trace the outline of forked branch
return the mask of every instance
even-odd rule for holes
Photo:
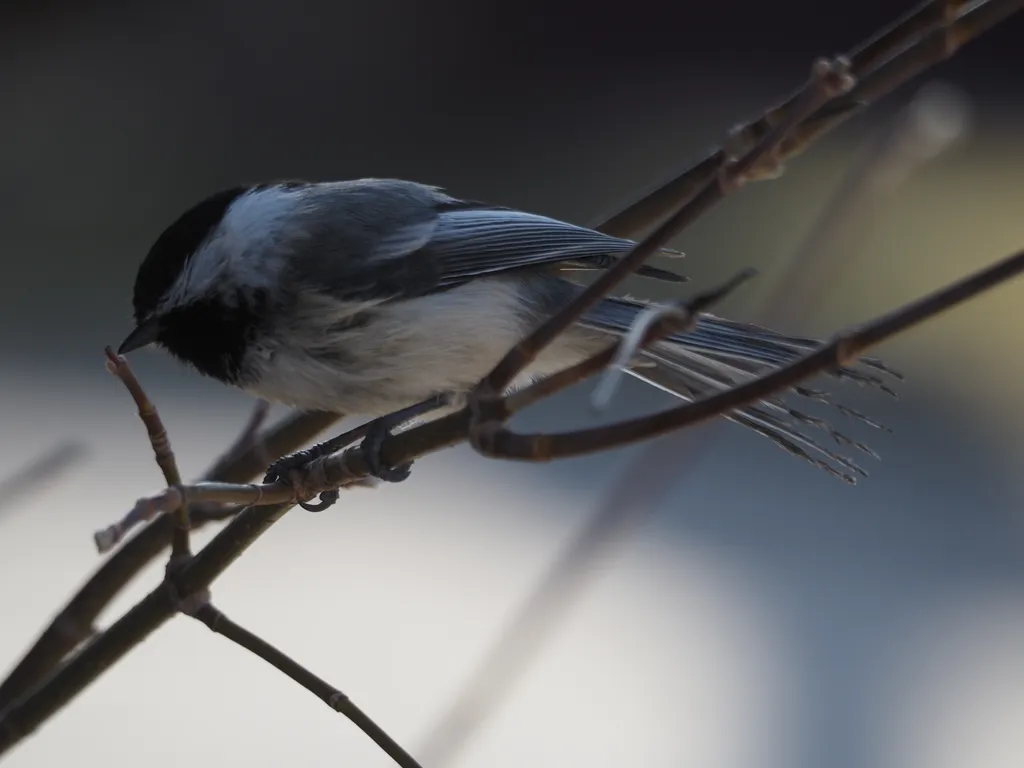
[[[1024,272],[1024,250],[1009,257],[956,283],[911,303],[860,327],[839,334],[832,341],[785,367],[772,371],[741,385],[667,411],[614,424],[560,434],[519,434],[506,429],[499,422],[483,422],[478,427],[476,448],[490,457],[534,461],[546,461],[610,449],[695,425],[787,389],[815,375],[852,362],[866,350],[977,295]],[[518,395],[528,399],[528,389]]]
[[[682,203],[673,215],[635,246],[612,267],[603,273],[571,302],[513,347],[480,384],[471,396],[475,407],[482,401],[496,399],[556,337],[562,333],[635,270],[649,257],[667,245],[669,240],[695,221],[731,192],[745,184],[749,172],[759,163],[769,159],[790,131],[835,96],[850,90],[854,83],[845,61],[821,59],[815,62],[807,85],[786,115],[740,159],[722,168],[716,177],[703,185],[696,195]]]

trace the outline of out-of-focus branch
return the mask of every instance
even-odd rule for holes
[[[225,476],[231,474],[243,460],[251,456],[257,466],[267,467],[273,460],[267,447],[270,437],[261,434],[270,412],[270,402],[260,399],[255,404],[249,418],[235,441],[206,473],[207,478],[229,481]],[[252,472],[243,472],[246,478],[256,474],[259,470]],[[314,418],[320,414],[311,414]]]
[[[780,330],[794,327],[814,312],[843,274],[845,261],[852,255],[855,245],[862,241],[866,228],[864,220],[870,209],[877,210],[909,177],[951,146],[964,131],[968,117],[968,107],[963,96],[952,87],[930,82],[919,91],[897,115],[891,126],[867,146],[827,203],[798,248],[773,271],[771,288],[754,313],[758,324]]]
[[[84,458],[87,453],[85,444],[75,441],[67,441],[58,444],[0,481],[0,514],[20,498],[32,492],[53,484],[64,473]]]
[[[208,602],[191,615],[212,631],[241,646],[279,670],[321,700],[335,711],[343,715],[359,728],[402,768],[420,768],[419,763],[342,692],[308,670],[278,649],[250,631],[234,622],[218,609]]]
[[[865,108],[915,77],[927,68],[948,58],[961,48],[1023,7],[1024,0],[926,0],[892,24],[845,54],[857,84],[850,93],[830,102],[800,124],[781,145],[774,167],[758,168],[751,180],[774,178],[782,167],[777,164],[793,159],[822,137]],[[744,148],[758,141],[794,107],[797,96],[793,95],[755,120],[734,129],[728,143],[664,183],[626,209],[608,218],[601,229],[613,234],[639,232],[668,215],[680,201],[690,198]]]
[[[180,568],[168,570],[164,581],[108,628],[59,666],[39,685],[0,709],[0,756],[31,733],[128,652],[171,618],[198,595],[204,595],[210,584],[263,533],[289,509],[291,505],[269,505],[244,509],[202,549]]]
[[[137,574],[164,551],[173,538],[174,522],[170,516],[161,515],[104,562],[62,609],[0,685],[0,712],[47,677],[71,651],[94,634],[93,625],[99,614]],[[298,449],[341,418],[336,414],[310,413],[289,415],[249,447],[229,461],[220,460],[202,478],[206,480],[241,483],[263,474],[267,465],[260,456],[264,453],[275,458]],[[212,510],[196,510],[193,521],[195,527],[209,521],[222,519]]]

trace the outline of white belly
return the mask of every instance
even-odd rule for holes
[[[246,389],[256,395],[306,410],[321,410],[376,417],[439,394],[465,392],[474,386],[532,328],[522,315],[516,282],[498,278],[471,282],[446,292],[397,303],[373,311],[373,320],[364,327],[345,328],[332,335],[324,333],[324,317],[340,311],[338,304],[306,307],[308,320],[297,319],[288,332],[278,334],[278,338],[288,338],[292,344],[270,342],[247,361],[258,375],[258,381]],[[548,348],[528,370],[527,379],[545,375],[574,363],[608,343],[607,338],[577,331]]]

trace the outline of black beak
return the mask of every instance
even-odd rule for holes
[[[121,355],[139,349],[155,342],[159,332],[159,326],[156,320],[151,319],[143,322],[134,329],[121,344],[118,350],[118,354]]]

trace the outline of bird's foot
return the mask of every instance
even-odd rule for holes
[[[264,483],[283,482],[295,488],[297,496],[310,498],[315,495],[303,492],[304,481],[309,472],[309,467],[312,462],[334,452],[333,439],[282,457],[269,466],[264,478]],[[319,493],[319,501],[315,503],[309,500],[297,502],[299,506],[308,511],[317,512],[322,511],[333,505],[339,499],[339,491],[335,489]]]
[[[380,452],[383,443],[391,434],[391,430],[400,425],[402,421],[396,423],[390,417],[386,416],[370,422],[367,433],[360,445],[366,459],[370,475],[386,482],[398,483],[406,480],[410,475],[413,462],[407,462],[394,467],[384,466],[381,459]]]
[[[273,463],[268,469],[264,479],[264,483],[283,482],[295,488],[297,496],[308,499],[315,494],[303,492],[311,463],[346,448],[362,438],[360,445],[366,460],[370,476],[392,483],[401,482],[408,478],[411,472],[412,461],[393,467],[385,466],[381,459],[380,452],[382,445],[394,429],[410,420],[429,412],[451,404],[453,395],[443,394],[375,419],[324,442],[286,456]],[[315,512],[323,511],[334,504],[339,498],[339,490],[320,491],[318,503],[312,503],[308,500],[297,502],[304,509]]]

